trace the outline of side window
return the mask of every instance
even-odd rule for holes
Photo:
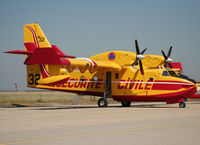
[[[170,75],[167,71],[163,71],[162,76],[170,76]]]
[[[150,79],[149,77],[149,81],[153,81],[153,80],[152,76]]]
[[[119,79],[119,73],[115,73],[115,79]]]

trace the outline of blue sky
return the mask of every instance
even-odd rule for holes
[[[135,48],[133,40],[137,38],[141,49],[148,47],[146,54],[152,54],[161,55],[161,49],[167,52],[171,43],[173,43],[174,47],[171,58],[182,63],[185,74],[186,74],[197,80],[200,80],[199,54],[200,54],[199,44],[200,40],[200,0],[112,0],[61,0],[57,1],[49,0],[36,0],[32,1],[26,0],[20,0],[16,1],[12,0],[1,0],[0,3],[0,41],[1,43],[0,48],[1,52],[11,50],[20,49],[24,49],[23,40],[23,25],[31,23],[38,22],[46,35],[51,44],[57,45],[65,54],[79,56],[89,57],[102,52],[114,50],[135,51]],[[17,82],[20,90],[26,89],[26,72],[25,67],[23,64],[24,60],[23,56],[12,55],[0,53],[0,90],[14,90],[14,83]]]

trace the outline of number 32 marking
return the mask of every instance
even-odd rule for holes
[[[33,84],[37,85],[40,84],[38,82],[40,78],[40,74],[36,73],[34,76],[32,73],[28,75],[29,80],[28,83],[30,85],[35,85]]]

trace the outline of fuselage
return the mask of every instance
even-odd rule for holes
[[[173,76],[173,70],[168,70],[164,68],[156,68],[148,63],[144,61],[144,75],[141,74],[137,67],[132,67],[130,65],[134,59],[134,53],[121,51],[115,51],[115,60],[110,60],[116,62],[124,67],[119,71],[115,71],[103,69],[101,70],[95,71],[92,73],[87,70],[81,74],[79,69],[75,69],[69,72],[67,68],[64,67],[60,68],[60,75],[64,75],[68,78],[64,81],[51,84],[39,85],[35,86],[38,88],[48,89],[53,90],[70,92],[80,94],[100,96],[103,98],[107,83],[110,83],[111,89],[112,92],[110,97],[118,101],[126,100],[127,101],[164,101],[168,103],[174,103],[179,102],[187,98],[195,93],[197,89],[197,85],[192,82],[185,79],[180,78],[177,76]],[[112,52],[107,52],[89,58],[94,61],[97,60],[109,60],[109,54]],[[156,58],[155,60],[151,59],[152,63],[162,64],[162,57],[159,57],[147,55],[147,57],[151,57]],[[111,77],[110,82],[106,82],[106,73],[110,71]],[[47,71],[49,71],[48,66],[47,67]]]

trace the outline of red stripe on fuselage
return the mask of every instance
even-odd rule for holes
[[[118,83],[117,88],[120,89],[141,90],[178,90],[182,88],[188,88],[193,87],[196,85],[194,84],[185,82],[177,81],[159,81],[157,80],[153,82],[149,81],[145,82],[142,80],[133,80],[135,81],[129,80],[122,80],[118,82],[116,83]]]
[[[104,96],[104,92],[100,92],[90,91],[74,90],[59,89],[55,88],[51,88],[41,87],[36,87],[39,89],[44,89],[57,91],[66,92],[80,94],[85,95],[89,95],[103,97]],[[34,86],[33,88],[35,88]]]
[[[193,87],[196,85],[194,84],[187,83],[185,82],[171,81],[154,81],[153,84],[152,90],[178,90],[182,88],[186,88]]]
[[[92,61],[94,65],[93,67],[96,67],[97,66],[96,62],[92,60]]]
[[[127,101],[141,101],[145,102],[158,101],[156,102],[162,101],[170,103],[177,103],[182,99],[190,98],[190,96],[193,96],[196,92],[196,88],[194,87],[186,90],[173,93],[168,93],[153,95],[148,95],[148,92],[147,95],[114,95],[111,97],[115,100],[120,101],[124,100]]]
[[[46,69],[44,65],[42,65],[44,64],[40,65],[41,72],[43,79],[49,77],[49,74]]]

